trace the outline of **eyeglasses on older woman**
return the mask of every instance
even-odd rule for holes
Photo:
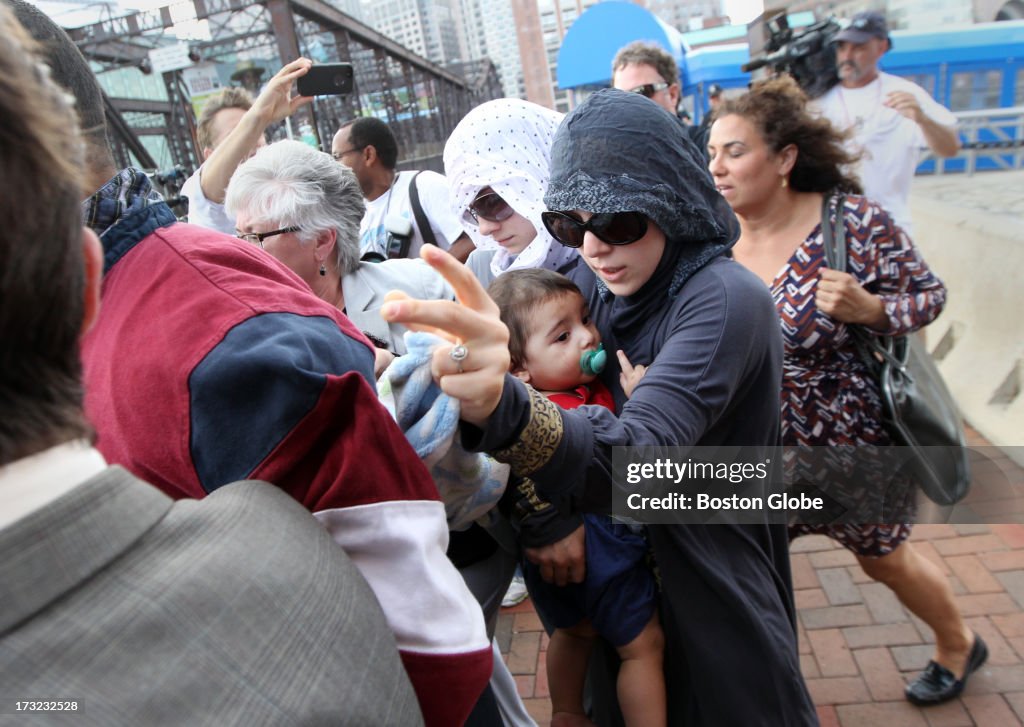
[[[276,230],[262,233],[237,233],[236,238],[258,245],[264,249],[264,240],[270,237],[288,233],[296,232],[300,231],[300,227],[296,226],[290,226]]]

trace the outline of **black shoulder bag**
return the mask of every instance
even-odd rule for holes
[[[421,204],[416,183],[417,178],[421,172],[416,172],[410,183],[409,194],[410,204],[417,227],[424,242],[436,245],[436,239]],[[413,233],[412,231],[407,235],[400,235],[388,232],[387,259],[401,259],[409,256]],[[382,254],[375,252],[368,252],[360,260],[370,262],[379,262],[385,259]]]
[[[410,183],[409,193],[411,206],[416,224],[424,243],[430,244],[436,246],[436,239],[428,219],[421,204],[416,183],[418,177],[422,172],[420,171],[415,174]],[[407,242],[402,249],[400,257],[408,257],[409,243]]]
[[[918,483],[925,495],[936,504],[947,506],[959,502],[968,492],[970,485],[969,458],[960,413],[941,375],[930,355],[914,336],[887,336],[877,334],[861,326],[848,325],[860,356],[879,384],[882,402],[883,424],[896,445],[908,448],[907,471]],[[840,194],[835,197],[836,211],[834,224],[831,218],[829,196],[824,198],[822,211],[822,232],[827,266],[845,273],[848,261],[843,210],[846,197]]]

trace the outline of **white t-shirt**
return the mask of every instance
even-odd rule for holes
[[[207,199],[202,190],[200,182],[200,174],[203,166],[200,166],[182,186],[181,195],[187,197],[189,201],[188,212],[188,223],[219,231],[231,235],[236,235],[235,218],[228,215],[223,204],[218,204]]]
[[[867,197],[874,200],[889,211],[895,221],[910,235],[911,229],[909,202],[910,185],[920,157],[920,149],[927,146],[923,132],[916,122],[883,105],[889,93],[900,91],[912,93],[926,116],[944,126],[954,127],[957,123],[954,114],[933,99],[919,86],[905,79],[880,72],[878,77],[864,87],[852,89],[837,84],[816,102],[822,114],[841,130],[853,129],[852,150],[863,153],[857,170]]]
[[[416,171],[399,172],[391,189],[373,201],[369,201],[360,228],[360,255],[373,250],[387,258],[388,232],[385,226],[385,218],[396,213],[412,223],[413,231],[408,257],[413,258],[419,257],[419,251],[424,241],[415,220],[409,196],[409,187]],[[448,203],[449,187],[445,177],[433,171],[422,171],[416,179],[417,189],[421,206],[434,234],[438,246],[446,250],[463,232],[462,226],[452,213]]]

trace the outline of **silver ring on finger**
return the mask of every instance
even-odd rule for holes
[[[469,354],[468,348],[463,344],[459,343],[452,347],[449,356],[456,364],[458,373],[463,373],[463,363]]]

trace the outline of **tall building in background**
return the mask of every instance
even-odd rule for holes
[[[463,46],[460,40],[458,0],[374,0],[363,4],[364,18],[369,25],[415,53],[440,64],[465,60]]]
[[[570,110],[576,103],[572,92],[557,89],[557,58],[563,39],[575,20],[598,0],[363,0],[364,17],[369,25],[416,53],[441,64],[488,57],[498,68],[505,96],[522,98],[562,112]],[[633,0],[681,32],[718,25],[724,22],[722,0]],[[831,0],[776,0],[782,6],[799,2],[827,2]],[[933,2],[946,0],[902,0],[906,2]],[[333,0],[337,3],[353,0]],[[872,0],[852,0],[861,3]]]
[[[568,111],[574,104],[570,92],[557,89],[557,57],[562,41],[572,24],[584,10],[595,4],[597,0],[511,0],[520,52],[526,100],[563,112]]]
[[[503,96],[515,98],[523,97],[523,84],[518,42],[514,30],[514,20],[510,0],[461,0],[461,27],[468,60],[488,58],[495,64],[502,81]]]
[[[433,19],[428,23],[431,40],[428,44],[428,59],[436,60],[429,52],[435,53],[439,63],[463,62],[468,60],[464,37],[462,30],[462,17],[460,7],[460,0],[434,0],[423,4],[430,9]]]
[[[482,42],[484,54],[492,60],[501,75],[504,95],[513,98],[527,98],[525,88],[519,41],[513,9],[512,0],[466,0],[475,4],[479,10],[479,22],[477,36]]]
[[[460,34],[463,40],[467,59],[474,60],[489,56],[485,35],[486,28],[497,22],[492,18],[485,24],[484,19],[487,15],[483,7],[483,0],[459,0],[460,14]],[[507,5],[507,0],[501,3]],[[497,66],[497,61],[492,58]]]
[[[361,0],[330,0],[330,4],[348,15],[361,22],[366,22],[366,17]]]

